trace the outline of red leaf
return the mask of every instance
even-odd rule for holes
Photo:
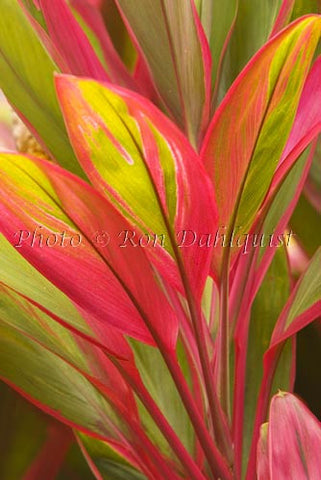
[[[146,342],[153,343],[153,337],[158,336],[169,349],[174,349],[177,335],[177,320],[158,283],[153,270],[143,249],[135,248],[120,249],[118,236],[120,231],[131,228],[121,215],[101,196],[92,188],[78,178],[58,167],[47,162],[28,158],[12,155],[3,155],[1,176],[0,209],[2,215],[1,230],[12,244],[17,244],[17,232],[26,231],[32,233],[19,246],[19,252],[44,275],[78,305],[99,322],[107,326],[112,325],[122,332]],[[79,247],[72,246],[72,240],[63,247],[60,240],[54,244],[54,240],[65,231],[68,238],[75,237]],[[40,236],[33,243],[34,233],[43,235],[43,247],[40,246]],[[102,232],[104,243],[97,236],[97,232]],[[51,234],[51,248],[46,245]],[[19,180],[26,183],[22,189]],[[105,239],[110,239],[110,244],[106,245]],[[32,177],[36,170],[37,179]],[[44,226],[37,230],[37,225]]]

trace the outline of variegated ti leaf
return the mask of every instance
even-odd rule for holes
[[[274,397],[271,403],[269,418],[267,439],[261,444],[258,454],[259,480],[286,480],[290,478],[300,478],[308,480],[316,480],[320,477],[321,469],[321,424],[301,401],[293,395],[281,392]],[[266,448],[262,448],[265,442],[267,443]]]
[[[89,379],[93,383],[100,387],[102,391],[108,392],[111,400],[116,398],[120,399],[127,408],[133,415],[137,417],[137,412],[132,392],[124,382],[111,362],[104,355],[100,349],[86,340],[69,331],[63,326],[49,316],[20,295],[9,288],[6,285],[0,284],[1,304],[0,314],[2,323],[16,330],[23,336],[27,337],[64,360],[82,373],[84,377]]]
[[[50,38],[61,57],[63,63],[61,67],[63,71],[77,75],[87,76],[101,80],[110,80],[127,87],[136,88],[134,81],[120,59],[105,28],[103,19],[98,9],[91,5],[85,0],[73,0],[69,6],[66,0],[58,0],[54,2],[46,0],[40,0],[39,4]]]
[[[167,279],[175,279],[177,273],[173,258],[177,258],[177,249],[182,254],[188,278],[197,297],[200,298],[208,272],[207,268],[211,253],[209,248],[199,246],[202,234],[207,234],[215,224],[216,213],[209,181],[198,157],[182,134],[160,111],[149,102],[136,94],[113,86],[67,76],[58,76],[56,81],[58,94],[71,141],[80,162],[94,186],[110,199],[135,228],[139,235],[126,240],[126,246],[132,247],[131,241],[138,245],[140,235],[146,234],[158,239],[154,249],[149,249],[149,253],[156,258],[157,264]]]
[[[40,408],[54,417],[86,432],[107,440],[114,436],[115,432],[111,435],[110,423],[101,421],[102,417],[107,419],[110,413],[110,409],[103,397],[77,370],[52,353],[46,350],[41,346],[2,320],[1,314],[0,328],[1,332],[1,355],[0,377]],[[20,369],[23,364],[25,369]]]
[[[81,316],[66,297],[35,270],[18,254],[9,243],[1,241],[1,250],[5,258],[3,270],[0,274],[1,281],[5,283],[2,288],[2,298],[0,312],[2,321],[16,329],[21,334],[30,338],[72,365],[86,378],[105,394],[112,403],[122,401],[123,408],[127,408],[133,417],[136,408],[131,391],[117,369],[121,365],[122,370],[141,389],[142,384],[140,380],[141,364],[137,363],[138,370],[136,369],[132,352],[120,334],[110,326],[99,325],[87,315]],[[174,387],[171,383],[171,387],[166,389],[166,395],[174,400],[170,405],[162,401],[162,390],[154,397],[165,418],[173,425],[186,425],[187,420],[186,413]],[[181,441],[177,437],[169,443],[158,429],[153,419],[144,408],[143,404],[139,403],[145,430],[153,440],[157,441],[158,449],[174,462],[178,463],[175,446]],[[193,449],[193,436],[191,430],[187,430],[182,441]],[[153,369],[147,380],[153,385],[159,377]],[[116,367],[102,352],[106,352],[113,357]],[[130,452],[126,451],[125,458],[132,460]],[[164,374],[170,375],[164,366]],[[39,308],[35,307],[36,299],[39,304]],[[143,347],[140,343],[140,351],[144,351]],[[147,367],[143,366],[143,373]]]
[[[47,29],[51,40],[59,53],[64,63],[69,70],[66,72],[78,75],[88,76],[103,80],[108,80],[109,78],[99,58],[97,57],[95,52],[84,32],[76,20],[70,8],[65,0],[57,0],[53,2],[46,0],[39,0],[39,4],[45,20]]]
[[[19,248],[19,252],[43,274],[97,322],[100,327],[112,325],[124,333],[145,341],[153,343],[157,336],[171,351],[175,347],[177,332],[177,320],[161,289],[143,248],[119,249],[119,232],[130,229],[129,225],[117,211],[99,194],[84,182],[60,168],[47,162],[17,155],[3,154],[1,158],[1,171],[0,176],[2,189],[0,195],[1,231],[12,244]]]
[[[30,24],[17,0],[1,0],[0,33],[0,67],[1,73],[0,86],[11,103],[21,114],[28,126],[46,149],[50,152],[52,156],[66,168],[81,176],[83,173],[75,157],[69,142],[58,105],[54,88],[53,74],[59,70]]]
[[[321,17],[311,15],[295,22],[265,45],[246,67],[234,83],[214,116],[203,146],[202,157],[213,183],[219,212],[219,221],[224,233],[232,234],[234,230],[239,237],[249,232],[270,185],[292,127],[304,83],[308,73],[321,32]],[[220,275],[222,267],[223,249],[220,243],[214,251],[213,268],[216,275]],[[232,255],[234,259],[239,250],[234,246]]]
[[[57,356],[4,322],[0,321],[1,343],[0,356],[1,360],[0,371],[0,378],[4,380],[26,398],[48,414],[69,425],[89,435],[111,443],[123,453],[121,448],[124,438],[128,438],[128,443],[134,455],[137,448],[138,457],[142,463],[142,468],[147,472],[155,470],[152,458],[153,452],[146,453],[150,444],[141,431],[132,410],[130,413],[123,409],[120,402],[114,404],[115,412],[109,403],[113,403],[107,391],[105,396],[82,375],[78,370]],[[155,455],[159,470],[163,463],[157,451]],[[21,370],[21,364],[26,368]],[[122,398],[118,396],[118,401]]]
[[[116,0],[122,12],[128,28],[133,34],[143,55],[146,59],[158,92],[168,111],[185,131],[193,145],[197,146],[209,118],[211,79],[211,63],[209,46],[193,1],[189,0],[182,2],[178,0],[141,0],[138,9],[136,4],[131,0]]]
[[[321,73],[321,58],[319,57],[312,67],[305,83],[292,129],[264,203],[258,224],[254,226],[248,246],[247,255],[240,256],[238,264],[238,272],[244,271],[234,280],[231,294],[234,303],[232,316],[238,315],[235,310],[236,298],[240,300],[245,310],[252,301],[259,288],[270,263],[276,250],[282,243],[290,247],[294,231],[285,233],[291,216],[305,185],[307,175],[311,167],[312,160],[315,156],[315,140],[321,129],[321,111],[319,107],[321,100],[321,84],[319,80]],[[252,253],[255,257],[252,267],[253,273],[249,275],[252,280],[252,294],[249,282],[245,282],[245,278],[248,274],[246,266]],[[254,238],[254,234],[266,239],[260,248],[251,248],[251,242]],[[317,241],[317,237],[309,240],[314,245]],[[269,235],[273,235],[272,242],[268,241]],[[314,222],[318,232],[318,222]],[[307,148],[311,142],[311,147]]]
[[[148,438],[142,430],[132,389],[121,376],[116,367],[104,354],[102,350],[73,334],[29,302],[6,287],[1,285],[0,331],[1,359],[0,377],[16,389],[37,406],[61,421],[89,435],[105,441],[120,455],[125,457],[128,462],[140,467],[147,473],[155,460],[159,469],[164,473],[167,467],[159,451],[154,451]],[[22,357],[29,354],[28,360],[23,363],[27,368],[27,372],[22,372],[17,366]],[[9,352],[14,352],[16,361],[9,365]],[[86,416],[82,411],[86,403],[86,397],[88,402]],[[71,389],[68,385],[75,385],[75,392]],[[21,348],[18,356],[16,348]],[[167,445],[167,453],[172,451]],[[53,371],[46,374],[47,368]],[[171,461],[177,458],[173,455]]]
[[[76,333],[81,337],[86,339],[94,345],[99,346],[107,352],[119,358],[130,360],[131,356],[131,352],[122,334],[116,329],[110,326],[106,329],[103,324],[99,324],[90,315],[86,315],[84,311],[80,312],[68,297],[30,264],[18,253],[20,248],[16,248],[7,241],[5,237],[1,234],[0,239],[1,262],[0,263],[0,283],[7,287],[29,301],[32,305],[36,306],[53,319],[71,331]]]

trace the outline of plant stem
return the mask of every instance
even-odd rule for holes
[[[213,380],[214,380],[207,349],[205,327],[200,308],[196,305],[195,300],[185,273],[185,269],[183,263],[180,253],[176,251],[176,255],[179,269],[181,274],[183,285],[185,290],[195,337],[199,355],[210,412],[212,423],[214,436],[217,443],[222,452],[226,457],[229,462],[232,462],[232,448],[230,440],[230,432],[228,426],[220,414],[221,411],[219,402]]]
[[[199,480],[206,480],[203,474],[180,440],[152,397],[142,382],[140,382],[127,372],[118,360],[113,358],[112,361],[125,379],[135,392],[142,402],[145,407],[148,411],[173,450],[182,463],[183,467],[186,469],[190,479]]]
[[[229,313],[228,309],[229,307],[228,303],[229,287],[229,254],[224,254],[220,290],[220,319],[218,339],[219,344],[218,369],[217,373],[218,377],[218,389],[221,405],[229,420],[231,419],[230,390],[230,352],[229,343],[230,339],[229,328]]]
[[[212,472],[215,478],[218,476],[225,480],[232,480],[232,475],[224,458],[214,444],[204,423],[199,411],[196,406],[195,402],[177,361],[166,350],[162,349],[163,357],[171,374],[176,386],[196,432]]]

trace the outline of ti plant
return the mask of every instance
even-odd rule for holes
[[[2,117],[0,168],[0,379],[54,419],[54,430],[36,455],[34,450],[16,480],[48,480],[56,478],[70,441],[76,440],[95,478],[110,480],[307,480],[321,480],[321,427],[317,419],[294,393],[296,334],[321,316],[321,248],[301,243],[291,222],[311,228],[310,215],[292,215],[303,198],[317,219],[313,232],[320,232],[320,203],[321,59],[317,54],[321,31],[321,19],[313,2],[286,0],[0,0],[0,43],[1,89],[24,125],[14,130],[15,143]]]

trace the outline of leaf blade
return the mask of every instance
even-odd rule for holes
[[[189,0],[185,2],[162,0],[153,1],[145,0],[140,4],[141,10],[139,14],[133,3],[129,0],[118,0],[117,2],[135,36],[148,63],[161,98],[180,126],[184,127],[186,132],[194,145],[198,144],[199,136],[208,119],[210,96],[210,62],[208,45],[197,14],[194,4]],[[193,73],[190,69],[193,64]]]
[[[293,395],[281,392],[273,398],[270,409],[269,430],[269,461],[271,476],[271,480],[278,479],[282,480],[294,475],[312,480],[318,478],[321,470],[321,459],[320,455],[321,443],[321,427],[320,423],[311,413],[302,402]]]
[[[207,134],[201,154],[208,172],[212,180],[219,210],[219,223],[225,227],[230,235],[235,227],[239,236],[249,231],[260,206],[267,192],[290,131],[294,118],[303,86],[319,36],[320,18],[315,15],[296,22],[271,40],[253,59],[234,83],[215,115]],[[222,247],[214,250],[213,269],[219,276],[222,262]],[[232,253],[235,259],[236,247]],[[226,138],[230,139],[226,146],[225,142]],[[251,84],[251,93],[248,92]],[[282,115],[286,112],[286,118]]]
[[[1,76],[0,85],[8,99],[27,121],[28,125],[33,127],[33,131],[56,159],[68,169],[81,176],[83,175],[69,142],[64,125],[54,89],[53,75],[58,69],[37,37],[17,1],[3,0],[1,7],[2,11],[0,22],[0,56]]]

